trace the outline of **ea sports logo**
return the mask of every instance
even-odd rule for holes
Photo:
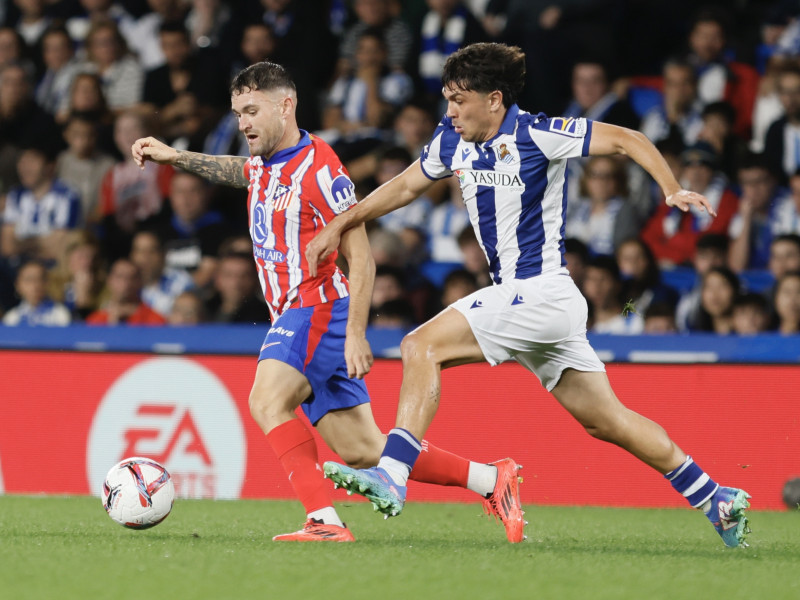
[[[154,358],[140,362],[121,375],[110,387],[102,400],[94,417],[89,435],[87,457],[87,469],[90,490],[98,490],[109,466],[128,456],[147,456],[164,465],[171,474],[177,496],[191,498],[238,498],[243,484],[246,464],[246,439],[239,412],[231,395],[222,382],[210,371],[192,360],[180,358]]]

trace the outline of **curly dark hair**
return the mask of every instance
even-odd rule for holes
[[[501,92],[504,106],[507,108],[516,103],[525,83],[526,68],[524,54],[519,47],[496,43],[476,43],[465,47],[452,54],[445,63],[442,78],[443,86],[453,85],[466,91],[475,91],[480,93]]]
[[[231,84],[230,91],[231,95],[242,93],[246,90],[257,91],[255,90],[268,91],[283,87],[296,91],[296,87],[288,71],[282,66],[272,62],[264,61],[252,65],[239,72],[234,78]]]

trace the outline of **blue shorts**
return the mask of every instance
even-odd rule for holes
[[[312,394],[301,406],[311,423],[315,424],[330,411],[356,406],[370,401],[364,380],[348,378],[344,349],[349,304],[349,296],[332,302],[301,308],[290,308],[272,323],[259,353],[259,360],[274,359],[286,363],[305,375],[312,387]]]

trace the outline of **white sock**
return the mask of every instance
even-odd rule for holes
[[[400,461],[387,456],[382,456],[379,461],[378,466],[387,472],[387,473],[395,484],[399,486],[406,486],[410,472],[408,465]]]
[[[312,512],[307,514],[307,518],[319,520],[328,525],[336,525],[341,527],[345,527],[334,507],[330,506]]]
[[[480,463],[470,462],[468,474],[467,488],[479,494],[486,499],[493,492],[497,480],[498,472],[496,466]]]

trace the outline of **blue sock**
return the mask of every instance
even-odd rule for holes
[[[394,428],[388,434],[387,441],[378,465],[389,474],[396,485],[405,486],[411,471],[421,451],[421,444],[410,432],[401,428]]]
[[[682,494],[693,508],[701,508],[713,495],[717,490],[719,486],[696,464],[690,456],[687,456],[686,461],[679,467],[665,475],[675,490]]]

